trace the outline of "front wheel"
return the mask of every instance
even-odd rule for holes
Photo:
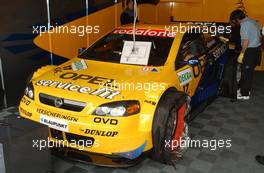
[[[153,153],[152,158],[163,163],[170,164],[174,164],[178,159],[182,157],[183,153],[186,151],[188,142],[190,138],[189,137],[189,129],[188,125],[185,120],[189,117],[190,107],[190,99],[185,93],[177,91],[173,89],[167,92],[162,97],[155,112],[153,124],[152,136],[153,140]]]

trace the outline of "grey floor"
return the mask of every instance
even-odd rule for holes
[[[191,135],[193,139],[198,139],[202,140],[207,139],[211,140],[214,139],[231,139],[232,148],[223,148],[212,151],[207,148],[189,148],[182,160],[178,161],[176,166],[176,170],[171,166],[166,165],[155,162],[149,159],[147,159],[138,165],[125,169],[113,169],[88,165],[70,161],[67,161],[51,156],[51,170],[57,173],[86,173],[90,172],[99,173],[109,172],[116,173],[127,173],[131,172],[144,173],[169,173],[173,172],[178,173],[257,173],[264,173],[264,166],[258,164],[253,157],[258,154],[264,154],[264,73],[257,73],[254,84],[251,100],[245,101],[230,102],[230,99],[224,98],[218,98],[201,113],[194,121],[191,125]],[[1,113],[2,116],[12,116],[16,113],[16,108],[10,108]],[[41,172],[48,172],[48,170],[41,170]]]

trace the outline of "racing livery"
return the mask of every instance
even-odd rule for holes
[[[137,42],[142,42],[143,47],[139,47],[137,56],[141,56],[141,50],[146,45],[149,50],[146,63],[138,64],[138,60],[135,56],[125,57],[124,45],[133,42],[133,31],[130,25],[118,28],[101,38],[78,56],[59,66],[45,66],[36,71],[29,80],[19,107],[20,116],[48,126],[50,139],[55,142],[62,144],[69,151],[83,155],[77,159],[84,158],[88,161],[107,166],[127,166],[147,153],[154,159],[164,163],[171,164],[179,157],[181,157],[186,148],[181,146],[165,145],[167,141],[176,142],[189,139],[188,130],[188,123],[192,118],[190,110],[210,98],[217,96],[221,82],[228,55],[227,45],[217,37],[198,33],[175,33],[171,31],[165,30],[165,26],[143,25],[138,25],[135,33]],[[61,153],[60,147],[55,153]],[[123,60],[129,60],[125,64]]]

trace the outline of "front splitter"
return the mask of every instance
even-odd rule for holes
[[[139,163],[147,157],[150,152],[145,152],[141,154],[141,156],[133,160],[127,159],[112,155],[106,155],[94,153],[91,153],[75,149],[69,148],[57,148],[55,147],[51,149],[51,153],[55,156],[59,157],[63,159],[80,162],[86,164],[90,164],[98,166],[109,167],[120,168],[124,168],[133,166]]]

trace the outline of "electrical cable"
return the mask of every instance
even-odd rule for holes
[[[89,14],[89,2],[90,1],[86,0],[86,16],[90,15]]]
[[[50,9],[50,5],[49,0],[46,0],[47,10],[48,25],[48,31],[51,27],[51,22]],[[49,42],[50,56],[50,64],[53,65],[53,59],[52,46],[52,42],[50,32],[49,35]]]
[[[136,29],[137,15],[138,15],[137,12],[137,4],[136,0],[134,0],[134,15],[133,30],[133,45],[132,52],[136,51],[135,50],[135,44],[136,38],[136,34],[135,31],[136,33]]]
[[[1,85],[4,93],[3,104],[4,108],[7,108],[7,100],[5,87],[5,83],[3,69],[2,59],[0,56],[0,71]]]

